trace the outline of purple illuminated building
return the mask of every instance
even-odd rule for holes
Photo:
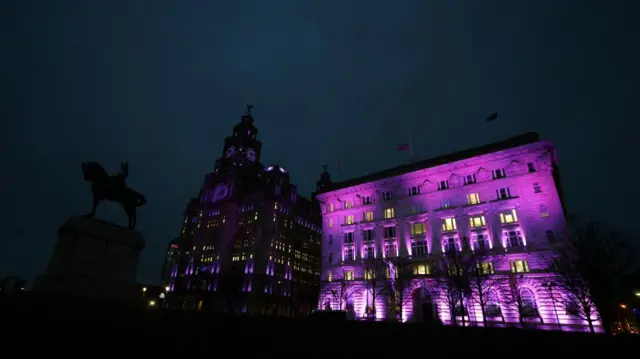
[[[221,153],[212,172],[206,175],[199,196],[191,200],[185,209],[181,233],[177,244],[180,249],[178,263],[172,267],[169,281],[171,306],[177,308],[217,311],[292,315],[311,311],[316,305],[318,296],[321,219],[320,208],[317,202],[298,195],[296,185],[290,181],[290,173],[281,165],[262,165],[261,160],[262,143],[257,138],[258,132],[251,114],[247,113],[233,129],[232,134],[226,137]]]
[[[346,310],[356,318],[397,319],[404,321],[438,321],[448,324],[483,325],[482,311],[473,291],[464,295],[464,306],[447,304],[447,295],[433,274],[442,266],[444,253],[465,249],[486,253],[481,266],[494,283],[485,295],[484,308],[487,324],[491,326],[526,326],[544,329],[587,330],[586,322],[566,309],[559,300],[564,294],[555,284],[554,273],[550,270],[555,246],[565,229],[565,217],[555,149],[551,143],[540,140],[536,133],[528,133],[504,141],[410,164],[338,183],[331,183],[327,173],[324,183],[319,183],[317,198],[322,205],[323,227],[320,309]],[[400,293],[402,300],[399,306],[393,286],[398,275],[393,264],[400,262],[412,269],[405,279],[408,283]],[[383,283],[374,284],[371,273],[375,271],[376,262],[383,264]]]

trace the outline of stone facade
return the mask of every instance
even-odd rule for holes
[[[323,207],[323,233],[320,308],[348,309],[358,318],[368,317],[375,307],[376,319],[387,319],[393,311],[388,291],[382,290],[374,295],[366,272],[377,260],[387,264],[390,259],[401,258],[412,266],[414,275],[404,291],[401,313],[391,315],[406,321],[428,320],[432,316],[447,324],[452,323],[451,306],[445,303],[444,293],[438,291],[432,273],[441,266],[443,253],[462,250],[466,246],[473,250],[486,249],[486,260],[495,281],[490,292],[488,322],[496,326],[527,324],[541,328],[582,330],[586,327],[584,321],[568,313],[558,300],[563,294],[555,287],[551,270],[555,242],[564,232],[566,226],[555,150],[551,143],[539,140],[537,134],[530,133],[498,143],[408,165],[340,183],[334,183],[317,196]],[[465,295],[465,307],[456,318],[456,323],[483,323],[482,311],[472,294]],[[521,320],[522,306],[527,306]],[[521,305],[516,304],[514,296],[518,298]]]

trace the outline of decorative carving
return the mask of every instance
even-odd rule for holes
[[[476,174],[476,178],[477,182],[482,182],[487,181],[491,179],[491,172],[484,168],[485,167],[481,167],[477,170]]]
[[[512,176],[521,174],[525,172],[525,169],[523,164],[518,160],[512,160],[506,170],[507,174],[507,175]]]
[[[449,179],[449,186],[452,187],[457,187],[461,185],[462,184],[462,180],[461,176],[458,175],[454,173],[454,174],[451,175]]]

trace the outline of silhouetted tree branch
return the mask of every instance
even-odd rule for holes
[[[365,288],[371,296],[372,300],[372,307],[368,309],[368,302],[365,313],[371,313],[374,319],[376,318],[376,299],[380,296],[384,296],[387,292],[387,286],[388,280],[386,277],[388,267],[381,255],[377,256],[379,257],[365,260],[364,277]]]

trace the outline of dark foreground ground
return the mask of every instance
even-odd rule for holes
[[[66,357],[70,355],[81,355],[86,358],[144,356],[151,354],[163,357],[177,354],[204,353],[210,355],[274,358],[293,354],[299,357],[326,357],[337,358],[366,355],[402,357],[409,355],[425,356],[429,354],[451,356],[468,353],[482,358],[496,354],[520,357],[532,354],[556,357],[565,354],[589,353],[591,357],[610,356],[618,353],[634,357],[640,353],[640,339],[636,337],[613,337],[598,335],[536,331],[517,329],[498,329],[431,327],[415,324],[330,321],[307,318],[252,317],[241,315],[218,315],[190,312],[173,312],[153,311],[69,298],[26,295],[0,299],[0,322],[3,328],[0,340],[3,344],[3,351],[28,356],[36,353],[51,357]]]

